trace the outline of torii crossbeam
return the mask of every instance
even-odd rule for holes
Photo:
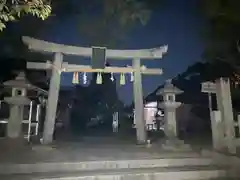
[[[145,128],[143,99],[142,82],[142,74],[157,75],[162,75],[162,69],[149,69],[141,66],[141,59],[145,59],[149,60],[156,59],[162,59],[163,54],[167,53],[168,46],[162,46],[158,48],[135,50],[120,50],[106,49],[106,58],[116,60],[124,60],[128,59],[132,60],[132,67],[106,67],[102,69],[93,69],[91,66],[70,64],[63,62],[63,55],[75,55],[85,57],[92,57],[92,48],[79,47],[60,44],[44,41],[29,37],[23,37],[22,40],[27,45],[30,50],[41,52],[50,53],[54,54],[54,59],[52,63],[48,62],[47,63],[29,62],[27,64],[28,69],[52,69],[52,75],[50,83],[48,102],[48,105],[44,127],[43,140],[44,144],[52,143],[52,137],[54,129],[59,90],[60,86],[60,81],[56,84],[55,79],[60,79],[60,75],[59,71],[72,72],[100,72],[107,73],[111,72],[116,73],[127,73],[134,72],[134,98],[136,119],[137,139],[138,143],[146,143],[146,133]]]

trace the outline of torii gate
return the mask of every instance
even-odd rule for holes
[[[162,69],[150,69],[141,66],[141,59],[162,59],[163,54],[167,53],[168,47],[167,45],[157,48],[150,49],[132,50],[121,50],[105,49],[105,58],[110,59],[117,60],[128,59],[132,60],[132,67],[106,67],[95,69],[91,66],[70,64],[63,62],[63,55],[75,55],[85,57],[92,57],[93,52],[93,48],[87,48],[81,47],[71,46],[49,42],[28,37],[23,37],[22,40],[27,45],[30,50],[41,52],[50,53],[54,54],[54,58],[52,63],[27,62],[27,69],[43,69],[47,70],[48,69],[52,70],[52,74],[50,82],[48,101],[46,116],[44,127],[43,138],[43,143],[48,144],[52,142],[56,113],[58,98],[59,91],[60,87],[60,81],[61,71],[68,72],[86,72],[117,73],[134,73],[134,80],[133,85],[134,95],[134,99],[136,118],[136,127],[137,131],[136,134],[138,143],[146,143],[146,134],[144,116],[144,112],[142,82],[142,74],[156,75],[160,75],[163,73]]]

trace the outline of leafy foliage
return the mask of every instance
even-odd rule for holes
[[[80,33],[84,35],[86,39],[89,44],[95,44],[103,46],[115,46],[118,41],[124,39],[127,32],[137,24],[141,23],[139,24],[145,25],[148,21],[150,17],[151,13],[150,9],[148,8],[146,3],[142,1],[136,0],[103,0],[101,1],[88,1],[84,6],[81,12],[79,25]]]
[[[240,1],[236,0],[210,0],[212,1],[206,0],[201,0],[201,4],[202,10],[204,16],[208,21],[208,26],[206,46],[206,50],[204,58],[211,61],[216,60],[224,61],[228,63],[239,71],[240,61],[239,62],[240,52],[240,23]]]
[[[4,39],[6,46],[13,47],[14,50],[22,49],[20,40],[22,35],[33,36],[38,36],[39,34],[47,32],[49,27],[51,27],[53,23],[61,23],[65,20],[70,18],[77,22],[79,30],[79,36],[84,46],[90,46],[95,45],[111,47],[121,44],[122,40],[124,40],[129,31],[133,29],[137,25],[145,25],[150,17],[152,8],[161,7],[161,1],[151,0],[93,0],[89,1],[85,0],[78,1],[68,0],[51,0],[51,7],[49,3],[50,0],[26,0],[16,1],[16,0],[12,2],[24,2],[24,6],[15,10],[15,6],[11,3],[5,5],[0,12],[0,29],[4,29],[7,23],[15,20],[19,20],[18,23],[9,23],[7,28],[1,35],[1,40]],[[38,18],[32,18],[33,15],[41,18],[42,12],[45,14],[45,8],[47,8],[45,19],[51,9],[51,16],[45,21],[39,21]],[[35,6],[30,6],[30,2],[40,3]],[[23,16],[29,14],[31,15],[24,18],[18,18]],[[3,7],[3,0],[0,0],[0,4]],[[29,23],[33,28],[29,28]],[[6,8],[11,11],[6,11]],[[73,29],[74,25],[72,25]]]
[[[28,14],[35,16],[40,19],[45,20],[51,13],[51,9],[50,2],[47,0],[0,0],[0,28],[1,32],[5,27],[6,29],[6,24],[7,22],[16,20],[22,16]]]
[[[210,62],[212,63],[206,62],[207,63],[198,62],[196,63],[191,66],[189,66],[185,72],[180,75],[185,78],[191,77],[195,75],[199,75],[201,82],[208,81],[213,81],[221,77],[233,77],[234,75],[234,70],[227,62],[221,61]],[[214,72],[213,70],[214,68]]]

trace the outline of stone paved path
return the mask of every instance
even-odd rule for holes
[[[57,142],[50,146],[35,145],[33,146],[29,145],[15,146],[17,147],[11,146],[3,148],[0,155],[0,163],[29,163],[40,162],[73,161],[88,161],[97,160],[136,159],[159,158],[169,156],[173,157],[177,153],[167,151],[162,149],[160,142],[153,144],[150,148],[145,145],[137,145],[132,142],[129,142],[118,140],[114,137],[85,137],[72,141],[67,141]],[[186,152],[186,157],[191,156],[191,155],[196,156],[197,152]]]

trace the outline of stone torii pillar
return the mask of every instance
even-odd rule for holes
[[[49,92],[46,110],[46,116],[44,125],[43,138],[43,142],[44,144],[48,144],[52,142],[53,138],[53,134],[55,126],[55,122],[57,107],[59,92],[60,88],[61,72],[59,71],[61,68],[63,60],[63,54],[61,53],[55,53],[53,63],[54,68],[52,68],[52,74],[50,82]]]
[[[236,153],[236,145],[234,141],[235,137],[235,133],[234,124],[235,124],[233,114],[232,101],[231,97],[230,80],[227,78],[218,78],[215,83],[211,82],[208,82],[202,83],[202,92],[210,94],[211,93],[216,94],[217,100],[217,106],[218,110],[216,111],[211,111],[210,114],[212,130],[213,146],[216,150],[221,151],[227,148],[228,152],[234,154]],[[210,111],[211,109],[211,102],[210,104]],[[211,100],[210,98],[209,101]]]
[[[221,78],[217,80],[216,81],[216,89],[217,101],[218,107],[221,113],[221,119],[223,123],[225,136],[227,148],[229,153],[235,154],[236,152],[236,146],[234,142],[235,137],[234,122],[233,111],[231,95],[230,84],[230,80],[227,78]]]
[[[92,57],[95,48],[88,48],[71,46],[49,42],[28,37],[23,37],[23,42],[27,45],[30,50],[55,54],[54,63],[27,63],[27,69],[52,69],[52,73],[51,83],[49,91],[48,105],[44,131],[43,143],[47,144],[52,142],[52,136],[54,129],[55,120],[59,89],[60,85],[60,75],[59,71],[63,70],[63,68],[65,72],[86,72],[115,73],[134,73],[135,77],[134,84],[134,98],[136,114],[137,122],[136,126],[137,128],[137,140],[140,144],[146,142],[146,138],[145,125],[143,118],[143,104],[142,81],[142,74],[161,75],[162,73],[162,69],[153,69],[141,68],[140,59],[148,60],[153,59],[161,59],[163,55],[167,52],[168,46],[163,46],[158,48],[135,50],[116,50],[103,48],[101,49],[105,49],[105,58],[116,60],[133,60],[133,67],[107,67],[99,69],[90,66],[78,65],[73,65],[65,63],[62,63],[62,55],[75,55],[90,58],[88,57]],[[59,81],[55,80],[59,78]]]
[[[146,127],[144,117],[144,108],[143,99],[142,78],[140,70],[141,68],[141,63],[140,59],[135,59],[133,62],[133,66],[136,70],[134,74],[134,82],[133,89],[135,109],[136,127],[137,138],[137,142],[140,144],[146,143],[147,136],[146,135]]]

